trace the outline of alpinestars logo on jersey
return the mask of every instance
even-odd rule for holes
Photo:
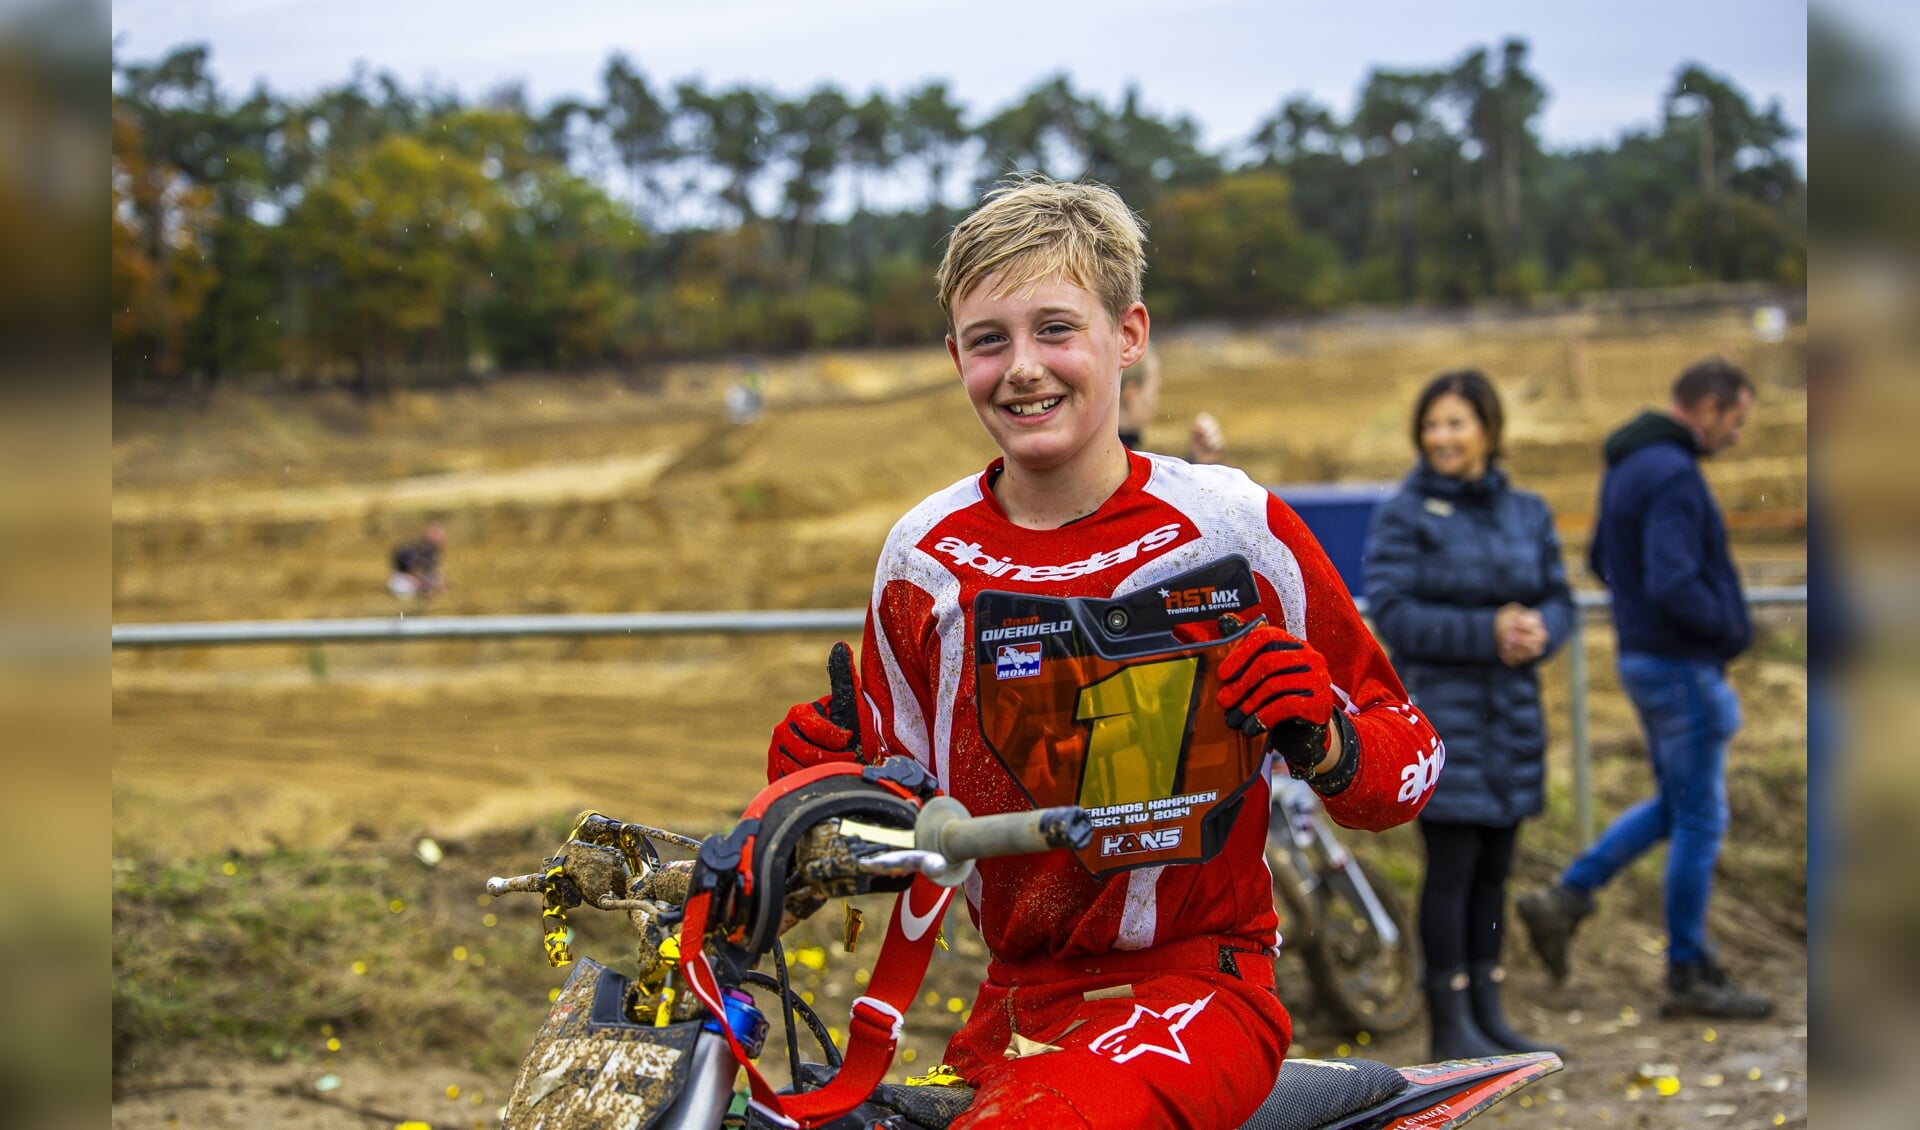
[[[1031,565],[1014,562],[1010,557],[997,557],[985,551],[978,542],[968,542],[953,536],[941,538],[933,547],[934,551],[950,558],[955,566],[974,569],[994,578],[1025,582],[1036,582],[1069,580],[1101,571],[1163,548],[1179,539],[1182,528],[1176,523],[1170,523],[1154,530],[1133,541],[1112,549],[1093,554],[1082,560],[1055,565]]]

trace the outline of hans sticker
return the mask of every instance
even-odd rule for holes
[[[1107,835],[1102,838],[1101,856],[1106,857],[1176,849],[1180,846],[1182,838],[1182,828],[1174,826],[1162,829]]]
[[[996,649],[996,677],[1001,680],[1036,676],[1040,673],[1042,645],[1037,642],[1022,644],[1001,644]]]

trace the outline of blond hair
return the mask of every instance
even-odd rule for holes
[[[1145,225],[1112,188],[1093,182],[1060,182],[1035,172],[1003,183],[990,192],[978,207],[954,228],[936,275],[939,299],[951,329],[954,306],[991,275],[1001,275],[994,298],[1030,290],[1053,276],[1093,292],[1116,323],[1140,297],[1145,266]]]

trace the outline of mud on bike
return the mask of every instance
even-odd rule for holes
[[[583,907],[624,915],[633,932],[638,976],[630,978],[583,957],[555,1000],[518,1072],[505,1112],[508,1130],[714,1130],[721,1127],[827,1126],[836,1129],[940,1130],[967,1107],[972,1094],[965,1086],[885,1084],[906,1009],[914,1007],[940,917],[976,858],[1085,847],[1094,830],[1084,808],[1060,807],[973,818],[909,759],[893,758],[878,766],[826,765],[784,778],[757,797],[731,831],[699,840],[589,812],[582,815],[563,846],[531,873],[486,884],[494,896],[523,892],[544,898],[544,947],[554,965],[573,961],[567,912]],[[1266,1102],[1245,1125],[1270,1130],[1460,1126],[1517,1088],[1561,1068],[1557,1056],[1536,1053],[1399,1068],[1364,1060],[1288,1060]],[[782,928],[819,910],[831,899],[888,891],[899,893],[873,979],[852,1007],[844,1057],[821,1019],[788,983],[780,939]],[[787,1034],[787,1085],[775,1089],[756,1064],[770,1027],[754,993],[770,996]],[[820,1045],[821,1062],[802,1062],[795,1036],[803,1024]],[[691,860],[666,861],[662,848],[696,851]]]

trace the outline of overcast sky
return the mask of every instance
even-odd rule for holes
[[[1784,0],[1469,0],[1446,5],[1419,0],[561,0],[554,3],[421,0],[119,0],[112,7],[117,57],[147,60],[188,41],[210,44],[214,72],[231,94],[263,81],[276,92],[300,95],[347,78],[358,59],[413,84],[429,79],[471,98],[507,81],[522,81],[537,105],[565,95],[598,97],[600,72],[610,51],[624,50],[658,86],[696,76],[715,88],[751,81],[790,97],[828,80],[856,94],[878,87],[894,96],[928,79],[945,79],[972,122],[1016,99],[1038,81],[1064,70],[1078,89],[1113,103],[1130,83],[1157,114],[1193,116],[1207,148],[1218,151],[1241,141],[1292,92],[1308,92],[1347,115],[1370,66],[1431,67],[1452,63],[1470,48],[1519,35],[1532,45],[1531,65],[1552,94],[1539,124],[1551,147],[1612,142],[1624,130],[1655,121],[1661,95],[1677,68],[1691,60],[1732,79],[1761,107],[1775,98],[1796,129],[1806,124],[1806,4]]]

